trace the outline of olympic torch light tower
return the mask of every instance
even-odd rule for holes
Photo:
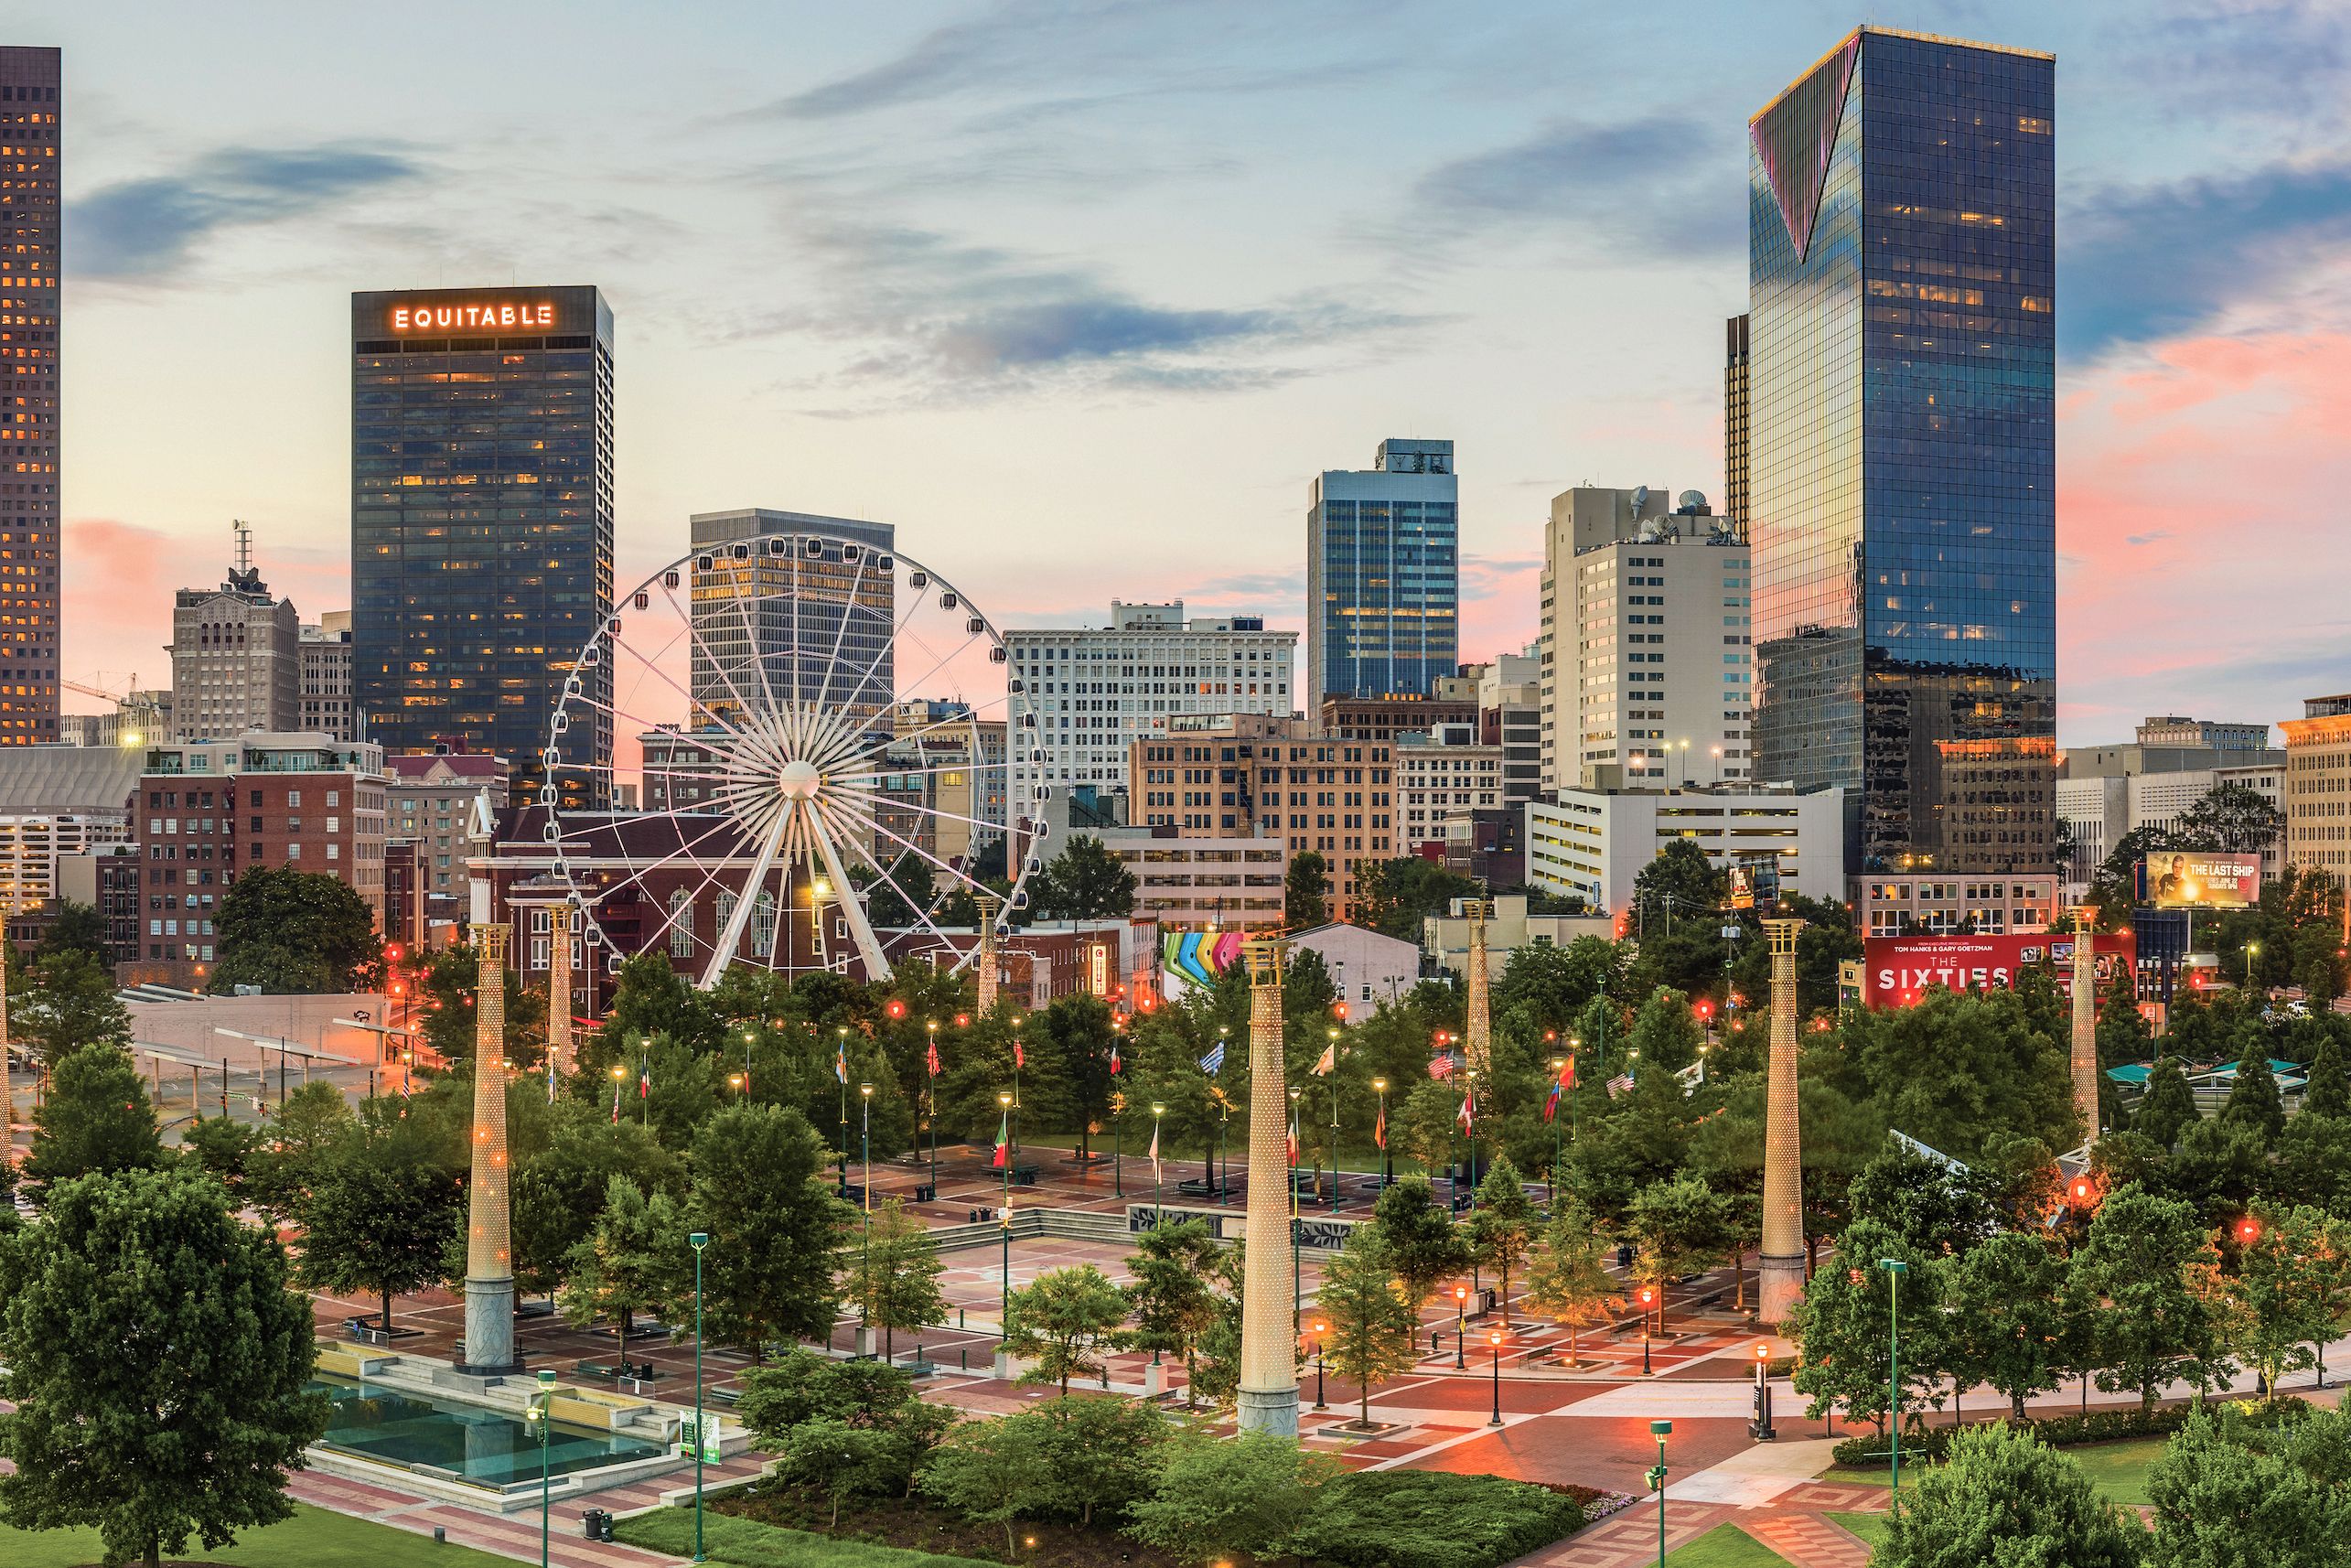
[[[510,934],[509,926],[495,923],[479,928],[477,1022],[467,1277],[465,1281],[466,1357],[456,1369],[472,1377],[493,1378],[518,1373],[522,1366],[514,1350],[513,1316],[515,1295],[510,1238],[510,1170],[506,1122],[507,1072],[504,1062],[506,967]]]
[[[1798,1117],[1797,940],[1804,922],[1791,918],[1764,920],[1771,963],[1771,982],[1765,1157],[1758,1288],[1758,1316],[1763,1323],[1783,1323],[1802,1292],[1804,1271],[1800,1133]]]
[[[1486,925],[1493,906],[1482,897],[1465,902],[1468,921],[1468,945],[1466,960],[1466,993],[1465,1050],[1468,1067],[1479,1079],[1491,1080],[1489,993]]]
[[[573,1069],[574,1036],[571,908],[567,900],[553,904],[549,912],[551,940],[548,1030],[548,1072],[551,1087],[558,1074]]]
[[[1283,981],[1286,942],[1272,937],[1249,941],[1242,950],[1251,980],[1250,1120],[1247,1173],[1247,1226],[1238,1412],[1240,1430],[1294,1437],[1298,1430],[1299,1408],[1295,1350],[1295,1294],[1283,1240],[1292,1223],[1289,1205]]]
[[[0,962],[0,1168],[13,1165],[15,1156],[13,1138],[14,1120],[13,1085],[10,1075],[9,1047],[5,962]]]
[[[985,1019],[993,1011],[998,993],[998,968],[996,922],[1004,901],[994,895],[975,895],[978,915],[978,955],[975,961],[977,987],[977,1016]]]
[[[2075,921],[2071,1006],[2070,1071],[2075,1106],[2082,1118],[2088,1141],[2095,1142],[2099,1134],[2099,1070],[2096,1035],[2096,991],[2093,925],[2097,912],[2094,906],[2082,906],[2072,910]]]

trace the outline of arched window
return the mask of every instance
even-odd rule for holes
[[[777,932],[777,907],[772,892],[763,887],[757,896],[752,921],[753,932],[753,957],[764,959],[772,956]]]
[[[668,901],[669,921],[669,953],[674,959],[684,959],[692,957],[694,938],[692,900],[688,891],[682,887],[673,891]]]

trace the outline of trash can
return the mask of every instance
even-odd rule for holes
[[[614,1541],[612,1515],[607,1510],[591,1508],[584,1511],[582,1518],[583,1538],[593,1541],[607,1542]]]

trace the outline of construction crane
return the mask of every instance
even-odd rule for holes
[[[61,678],[60,684],[70,691],[113,703],[118,710],[117,744],[131,747],[151,740],[162,740],[163,714],[154,693],[140,691],[135,671],[128,675],[126,692],[119,693],[93,684]],[[97,673],[102,679],[107,672],[102,671]]]

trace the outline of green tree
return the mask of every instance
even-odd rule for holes
[[[607,1197],[611,1178],[625,1176],[642,1191],[678,1190],[684,1181],[682,1163],[658,1143],[649,1131],[635,1123],[607,1124],[579,1101],[565,1101],[557,1106],[558,1121],[546,1149],[528,1161],[518,1160],[511,1187],[510,1230],[513,1267],[518,1291],[551,1294],[560,1282],[572,1249],[589,1233]]]
[[[1155,1494],[1134,1504],[1125,1533],[1196,1563],[1218,1556],[1246,1555],[1259,1560],[1293,1553],[1312,1513],[1319,1489],[1341,1472],[1336,1457],[1305,1450],[1294,1440],[1263,1433],[1246,1433],[1227,1443],[1189,1436],[1170,1444]]]
[[[1728,875],[1712,865],[1703,850],[1692,839],[1672,838],[1636,876],[1633,906],[1639,913],[1642,933],[1646,939],[1648,921],[1659,921],[1659,935],[1669,920],[1698,917],[1721,907],[1728,895]]]
[[[2144,1409],[2152,1409],[2158,1386],[2173,1378],[2197,1372],[2217,1357],[2221,1305],[2209,1282],[2217,1262],[2208,1234],[2192,1207],[2131,1187],[2109,1195],[2091,1221],[2084,1245],[2073,1260],[2074,1282],[2087,1298],[2105,1304],[2098,1318],[2103,1367],[2097,1374],[2098,1385],[2108,1391],[2139,1391]]]
[[[2153,1507],[2152,1535],[2146,1559],[2150,1568],[2238,1568],[2249,1563],[2283,1565],[2339,1563],[2351,1531],[2351,1496],[2336,1475],[2313,1474],[2309,1459],[2327,1437],[2342,1442],[2341,1412],[2316,1412],[2283,1432],[2285,1442],[2260,1441],[2232,1412],[2195,1409],[2164,1448],[2146,1476],[2147,1495]]]
[[[1880,1010],[1849,1010],[1840,1020],[1831,1080],[1854,1098],[1873,1101],[1885,1123],[1963,1163],[1974,1163],[1996,1136],[2036,1138],[2050,1148],[2071,1148],[2080,1141],[2079,1120],[2072,1103],[2067,1052],[2062,1026],[2053,1034],[2024,996],[2012,990],[1953,993],[1933,988],[1914,1004]]]
[[[336,875],[255,865],[244,870],[221,899],[218,918],[218,959],[209,983],[215,994],[230,994],[237,984],[253,984],[271,993],[340,992],[364,989],[382,966],[382,948],[373,911],[355,888]]]
[[[1626,1216],[1626,1230],[1645,1263],[1648,1277],[1659,1282],[1709,1269],[1723,1259],[1739,1240],[1734,1203],[1729,1194],[1719,1192],[1700,1177],[1692,1176],[1648,1184],[1636,1196]]]
[[[2176,1144],[2185,1130],[2199,1119],[2195,1099],[2177,1058],[2167,1054],[2158,1058],[2151,1071],[2144,1095],[2131,1121],[2131,1129],[2167,1153]]]
[[[2240,1224],[2237,1273],[2226,1282],[2229,1308],[2226,1320],[2228,1343],[2237,1359],[2260,1375],[2263,1390],[2274,1391],[2282,1374],[2313,1365],[2315,1345],[2333,1336],[2336,1308],[2335,1278],[2351,1228],[2313,1208],[2300,1207],[2281,1212],[2257,1212],[2246,1217],[2253,1230],[2249,1240]]]
[[[1140,1235],[1139,1251],[1125,1261],[1132,1283],[1127,1293],[1135,1316],[1134,1346],[1179,1358],[1186,1370],[1187,1409],[1197,1403],[1197,1358],[1200,1343],[1218,1316],[1218,1305],[1213,1283],[1218,1247],[1204,1219],[1176,1222],[1163,1220]]]
[[[920,1489],[974,1521],[1000,1523],[1004,1530],[1006,1561],[1016,1559],[1015,1524],[1020,1519],[1045,1519],[1065,1495],[1044,1423],[1005,1418],[965,1422],[948,1432],[920,1473]]]
[[[54,1066],[48,1094],[35,1112],[33,1139],[23,1170],[33,1199],[40,1203],[57,1184],[85,1175],[156,1167],[166,1162],[145,1086],[128,1053],[117,1046],[93,1043],[72,1051]]]
[[[1982,1381],[2008,1397],[2013,1420],[2024,1422],[2027,1399],[2056,1388],[2063,1377],[2065,1353],[2082,1316],[2078,1296],[2067,1290],[2066,1259],[2051,1242],[2039,1235],[2011,1231],[1993,1236],[1952,1262],[1946,1271],[1948,1304],[1955,1309],[1951,1321],[1955,1389]]]
[[[292,1088],[281,1104],[267,1113],[254,1153],[248,1163],[248,1179],[255,1202],[266,1212],[278,1219],[290,1218],[309,1186],[312,1167],[327,1147],[355,1122],[354,1113],[337,1085],[322,1080]]]
[[[849,1297],[859,1305],[865,1322],[885,1331],[885,1360],[895,1360],[895,1331],[903,1328],[912,1331],[947,1321],[947,1303],[939,1283],[944,1269],[922,1218],[907,1212],[902,1199],[892,1196],[875,1211],[869,1230],[849,1265]]]
[[[1901,1365],[1905,1410],[1937,1380],[1948,1354],[1941,1340],[1944,1319],[1934,1309],[1940,1296],[1939,1267],[1889,1228],[1874,1220],[1861,1219],[1849,1227],[1838,1246],[1843,1266],[1816,1270],[1784,1328],[1802,1351],[1792,1379],[1795,1390],[1811,1398],[1808,1413],[1820,1417],[1841,1405],[1850,1419],[1866,1419],[1885,1431],[1890,1391],[1890,1346],[1894,1307],[1887,1273],[1878,1266],[1881,1260],[1895,1259],[1907,1265],[1900,1287]]]
[[[570,1273],[558,1292],[559,1308],[567,1322],[582,1328],[608,1316],[617,1326],[619,1359],[625,1364],[628,1336],[638,1313],[667,1314],[690,1294],[692,1265],[687,1227],[673,1198],[658,1191],[649,1198],[626,1177],[614,1176],[605,1208],[589,1234],[574,1250]]]
[[[1063,850],[1044,867],[1043,887],[1036,912],[1039,918],[1078,920],[1100,920],[1124,917],[1133,911],[1136,878],[1096,836],[1082,834],[1071,838]]]
[[[246,1196],[248,1164],[259,1144],[259,1130],[241,1124],[225,1115],[194,1120],[182,1134],[182,1153],[217,1180],[241,1203]]]
[[[1352,922],[1401,940],[1420,942],[1424,918],[1444,914],[1454,899],[1477,897],[1478,884],[1422,857],[1411,855],[1380,862],[1358,863],[1358,893]]]
[[[1057,1391],[1066,1396],[1072,1375],[1105,1376],[1101,1352],[1123,1348],[1129,1339],[1122,1326],[1130,1307],[1127,1295],[1095,1266],[1085,1264],[1044,1272],[1029,1285],[1012,1292],[1004,1348],[1007,1354],[1033,1362],[1020,1380],[1057,1383]]]
[[[2285,823],[2281,811],[2258,790],[2232,781],[2217,784],[2174,819],[2170,829],[2173,848],[2208,853],[2254,853],[2273,845],[2283,834]]]
[[[54,918],[34,950],[37,958],[44,961],[66,952],[80,952],[103,967],[109,961],[108,927],[103,914],[93,906],[67,897],[59,899]]]
[[[125,1005],[118,998],[113,974],[103,963],[85,951],[71,949],[45,957],[30,970],[29,983],[10,1001],[11,1038],[31,1049],[39,1060],[52,1069],[76,1051],[91,1044],[127,1047],[132,1040],[130,1018]]]
[[[1125,1401],[1068,1395],[1048,1401],[1011,1419],[1042,1423],[1042,1446],[1062,1487],[1052,1514],[1087,1527],[1103,1519],[1119,1518],[1152,1489],[1158,1455],[1173,1434],[1170,1425],[1156,1409]]]
[[[1519,1173],[1506,1155],[1497,1158],[1478,1185],[1476,1206],[1467,1220],[1467,1238],[1476,1264],[1498,1274],[1504,1324],[1509,1323],[1509,1286],[1512,1274],[1528,1252],[1540,1215],[1527,1197]]]
[[[2138,1062],[2147,1058],[2152,1048],[2152,1035],[2148,1021],[2138,1006],[2134,975],[2126,968],[2118,966],[2114,978],[2099,992],[2095,1032],[2100,1069]]]
[[[1326,1263],[1315,1310],[1324,1327],[1322,1350],[1329,1369],[1359,1384],[1358,1426],[1369,1429],[1369,1402],[1370,1385],[1411,1369],[1417,1360],[1418,1312],[1400,1290],[1390,1248],[1376,1227],[1363,1226],[1353,1229],[1341,1253]]]
[[[2298,1109],[2302,1114],[2341,1118],[2351,1117],[2351,1075],[2347,1075],[2332,1036],[2321,1039],[2308,1060],[2306,1081]]]
[[[1285,875],[1284,893],[1284,924],[1293,930],[1311,929],[1328,923],[1330,883],[1327,862],[1322,854],[1311,850],[1301,850],[1291,856]]]
[[[306,1188],[292,1208],[305,1233],[298,1268],[303,1283],[339,1294],[365,1291],[380,1297],[382,1326],[390,1330],[392,1296],[415,1290],[444,1276],[447,1256],[462,1234],[467,1199],[452,1150],[423,1120],[376,1113],[349,1123],[325,1144],[306,1169]]]
[[[1958,1170],[1889,1138],[1879,1154],[1852,1179],[1850,1204],[1852,1215],[1882,1222],[1929,1257],[1966,1251],[1993,1233],[2000,1219],[1985,1190],[1986,1184],[1970,1172]]]
[[[1566,1195],[1554,1202],[1552,1218],[1541,1234],[1530,1261],[1526,1303],[1529,1309],[1569,1327],[1571,1336],[1569,1365],[1580,1366],[1580,1332],[1622,1311],[1626,1302],[1616,1277],[1607,1272],[1603,1260],[1613,1245],[1580,1198]]]
[[[327,1401],[307,1390],[316,1353],[310,1302],[287,1287],[287,1262],[274,1237],[240,1223],[217,1183],[187,1166],[89,1176],[55,1187],[41,1222],[0,1242],[0,1353],[14,1409],[0,1416],[0,1452],[16,1468],[0,1480],[0,1515],[23,1530],[96,1525],[109,1564],[138,1558],[153,1568],[193,1536],[208,1550],[229,1544],[238,1531],[290,1517],[285,1475],[326,1429]]]
[[[712,1336],[748,1347],[757,1359],[770,1340],[822,1339],[830,1334],[840,1295],[835,1278],[853,1209],[832,1194],[822,1143],[800,1114],[792,1109],[754,1104],[728,1108],[709,1118],[692,1145],[690,1228],[711,1235],[703,1263],[706,1324]]]
[[[1383,1188],[1375,1203],[1372,1226],[1380,1232],[1407,1302],[1417,1311],[1439,1283],[1467,1273],[1474,1258],[1467,1235],[1434,1200],[1433,1187],[1426,1176],[1406,1176]]]
[[[2266,1058],[2258,1050],[2242,1058],[2229,1094],[2221,1110],[2221,1121],[2248,1127],[2258,1133],[2264,1149],[2272,1144],[2285,1124],[2284,1112],[2277,1079]]]
[[[890,1434],[826,1417],[813,1417],[789,1431],[772,1474],[779,1480],[824,1494],[832,1509],[828,1528],[838,1528],[842,1502],[852,1497],[879,1495],[894,1490],[902,1477],[899,1446]]]
[[[1895,1519],[1873,1562],[1884,1568],[2136,1568],[2142,1552],[2144,1532],[2122,1509],[2101,1499],[2081,1464],[2020,1430],[1997,1424],[1966,1428],[1953,1434],[1948,1462],[1922,1472],[1910,1500]]]

